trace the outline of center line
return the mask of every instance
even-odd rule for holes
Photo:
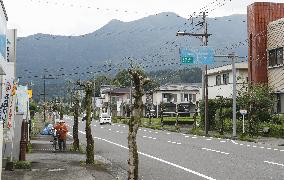
[[[280,166],[284,167],[284,164],[277,163],[268,161],[264,161],[264,163],[266,163]]]

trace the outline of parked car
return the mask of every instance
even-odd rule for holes
[[[99,121],[100,125],[108,123],[109,124],[111,124],[112,123],[111,118],[111,116],[107,113],[102,113],[100,116],[100,117]]]

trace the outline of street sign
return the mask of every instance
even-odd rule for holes
[[[182,64],[193,64],[196,60],[196,54],[192,51],[189,50],[185,48],[180,48],[180,60]]]
[[[240,109],[240,113],[243,115],[246,115],[247,114],[247,110],[243,110],[245,109],[241,110]]]
[[[198,50],[197,54],[198,60],[198,64],[213,64],[214,60],[214,50],[212,48],[204,47],[200,47]]]

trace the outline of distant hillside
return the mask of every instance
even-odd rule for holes
[[[67,78],[72,78],[71,74],[78,71],[78,73],[89,71],[91,72],[100,70],[102,68],[95,68],[96,65],[101,65],[106,61],[112,62],[113,64],[122,62],[123,57],[134,57],[145,64],[150,65],[147,71],[169,68],[176,68],[176,65],[163,67],[150,66],[155,63],[157,64],[173,62],[179,62],[178,47],[190,47],[195,48],[201,45],[201,41],[193,37],[177,37],[176,32],[180,29],[182,31],[192,29],[192,26],[188,27],[183,25],[189,22],[173,13],[161,13],[130,22],[124,22],[117,20],[113,20],[100,29],[92,33],[81,36],[58,36],[43,34],[38,34],[19,39],[17,46],[17,70],[18,76],[29,77],[36,83],[42,82],[33,77],[45,74],[70,74]],[[245,40],[247,37],[246,20],[246,15],[234,15],[230,16],[217,18],[217,20],[212,19],[208,19],[209,27],[209,31],[212,35],[209,39],[209,46],[216,48],[220,48]],[[244,57],[247,53],[247,47],[243,46],[233,50],[239,54]],[[219,60],[218,64],[227,63]],[[22,80],[27,81],[27,78]]]

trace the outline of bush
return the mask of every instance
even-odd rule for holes
[[[269,123],[263,123],[260,125],[260,129],[262,129],[266,127],[270,128],[269,129],[268,133],[262,132],[262,134],[260,135],[266,136],[279,138],[283,138],[284,136],[284,126],[283,124],[281,125]]]
[[[18,169],[31,169],[31,162],[29,161],[15,161],[14,164],[15,168]]]

